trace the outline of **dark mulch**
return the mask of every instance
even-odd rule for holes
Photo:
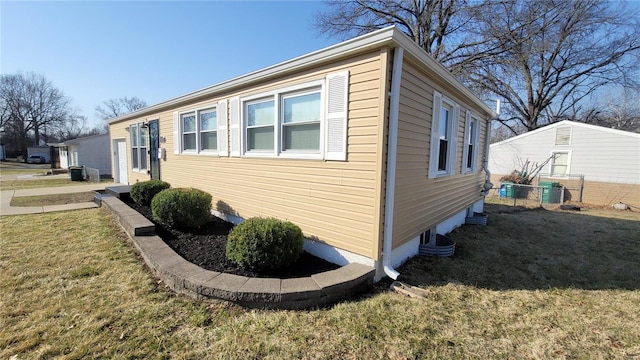
[[[305,277],[314,274],[339,268],[339,266],[305,252],[300,257],[293,265],[280,270],[268,273],[261,273],[241,268],[230,261],[226,258],[226,248],[227,236],[233,225],[214,216],[208,224],[199,230],[181,230],[167,227],[158,223],[153,219],[150,207],[137,204],[127,201],[127,204],[136,210],[156,225],[156,234],[160,237],[175,251],[186,260],[207,270],[229,273],[249,277],[271,277],[288,278]]]

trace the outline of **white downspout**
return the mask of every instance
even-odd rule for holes
[[[485,173],[485,182],[482,188],[481,195],[486,196],[489,192],[493,186],[490,180],[491,173],[488,168],[488,163],[490,147],[490,138],[492,122],[492,118],[488,122],[486,131],[485,142],[485,150],[483,162],[483,169]]]
[[[399,112],[400,90],[403,56],[404,51],[402,47],[396,47],[394,53],[390,99],[389,122],[387,163],[384,227],[383,260],[383,267],[385,274],[394,280],[400,275],[390,264],[391,260],[393,233],[394,206],[395,196],[396,163],[397,153],[398,123]]]
[[[485,182],[482,188],[481,193],[482,196],[486,196],[491,188],[492,190],[493,185],[490,181],[491,174],[488,168],[488,163],[490,147],[490,138],[492,122],[493,119],[489,119],[487,126],[485,140],[485,150],[483,162],[483,169],[485,172]],[[501,103],[499,98],[496,102],[496,109],[495,111],[497,120],[500,113]]]

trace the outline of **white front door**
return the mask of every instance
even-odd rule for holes
[[[123,139],[117,142],[117,153],[115,157],[117,162],[117,178],[113,179],[117,182],[123,184],[128,184],[128,179],[127,154],[126,143]]]

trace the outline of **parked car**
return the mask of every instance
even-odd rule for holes
[[[40,164],[45,163],[45,161],[44,157],[36,155],[32,155],[27,158],[27,163],[34,164]]]

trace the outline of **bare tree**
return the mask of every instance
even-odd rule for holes
[[[447,66],[457,76],[467,64],[486,57],[496,56],[503,52],[502,48],[493,46],[490,41],[481,37],[473,24],[475,14],[485,5],[495,0],[470,1],[462,0],[414,0],[410,1],[394,0],[331,0],[326,2],[329,10],[316,14],[314,25],[321,33],[344,38],[363,34],[392,25],[397,26],[429,54]],[[480,54],[473,50],[482,44],[484,51]]]
[[[87,116],[76,113],[69,114],[68,121],[67,121],[57,128],[53,134],[52,134],[58,141],[63,142],[67,140],[73,139],[86,136],[97,135],[103,133],[102,129],[96,127],[89,129],[87,126]]]
[[[472,83],[476,88],[496,94],[506,100],[505,112],[507,116],[499,121],[516,133],[515,124],[523,125],[529,131],[551,123],[566,119],[574,119],[580,111],[584,100],[602,86],[610,84],[619,84],[625,86],[636,86],[640,45],[638,15],[623,5],[597,0],[539,0],[534,2],[504,1],[490,6],[475,15],[476,24],[487,39],[494,39],[493,46],[503,46],[504,51],[501,56],[483,59],[465,70],[464,79]],[[476,51],[482,51],[482,46],[478,46]]]
[[[322,33],[342,37],[365,33],[390,25],[395,25],[409,36],[428,53],[441,62],[463,81],[485,97],[500,97],[506,101],[500,121],[513,134],[518,134],[520,124],[528,131],[563,119],[574,118],[582,109],[584,100],[597,89],[604,85],[614,83],[636,87],[640,45],[638,12],[630,9],[623,3],[615,3],[602,0],[480,0],[476,1],[464,0],[332,0],[327,2],[329,10],[317,15],[314,26]]]
[[[17,142],[17,147],[24,155],[31,139],[35,145],[39,144],[43,133],[52,132],[61,124],[66,121],[69,113],[70,100],[43,75],[35,73],[19,74],[1,75],[0,80],[0,104],[3,108],[0,112],[4,117],[2,126]]]
[[[615,93],[601,98],[579,114],[577,120],[592,124],[611,128],[621,130],[640,133],[640,92],[627,89],[620,93]]]
[[[134,96],[135,97],[123,97],[115,99],[110,99],[103,102],[104,107],[102,106],[98,106],[95,108],[96,114],[101,120],[106,120],[126,114],[145,107],[147,106],[146,102]]]

